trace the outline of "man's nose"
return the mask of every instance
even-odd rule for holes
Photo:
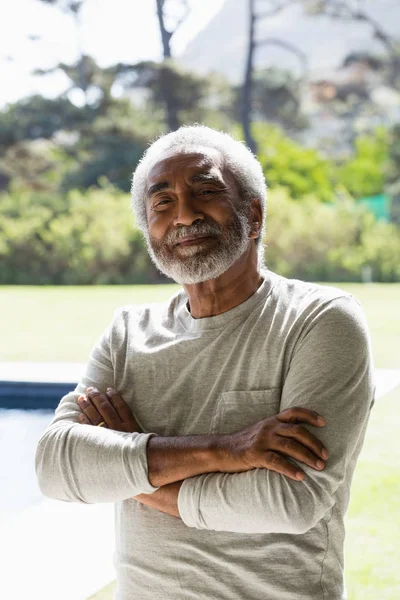
[[[192,225],[194,221],[200,220],[204,220],[204,216],[202,212],[197,208],[190,197],[180,198],[176,205],[177,209],[177,213],[174,219],[174,225],[176,226],[183,225],[188,226]]]

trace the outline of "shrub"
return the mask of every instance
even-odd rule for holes
[[[149,259],[141,233],[135,226],[128,195],[103,182],[103,187],[90,189],[85,193],[74,190],[55,202],[54,197],[27,192],[2,196],[0,203],[0,259],[2,266],[0,273],[0,283],[15,284],[105,284],[138,283],[158,281],[160,277]]]
[[[297,202],[290,198],[286,191],[277,189],[270,192],[266,236],[267,249],[265,254],[266,262],[269,268],[285,276],[307,280],[332,281],[361,281],[363,267],[367,266],[371,267],[373,280],[383,282],[400,281],[400,265],[398,259],[400,255],[400,230],[395,225],[376,221],[374,215],[348,198],[338,199],[336,203],[326,204],[320,202],[313,196],[304,198],[302,202]]]
[[[166,282],[151,263],[142,234],[135,225],[128,196],[103,180],[100,188],[92,188],[84,192],[74,190],[61,197],[43,192],[16,191],[0,196],[0,284],[122,284]],[[266,261],[269,268],[285,276],[309,280],[332,281],[360,281],[363,267],[369,264],[375,281],[400,281],[400,234],[397,225],[376,221],[372,214],[346,197],[334,203],[322,203],[314,196],[305,197],[301,202],[293,200],[284,188],[270,190],[268,208]]]

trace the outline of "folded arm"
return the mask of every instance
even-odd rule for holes
[[[55,417],[40,439],[36,450],[35,463],[37,478],[42,494],[58,500],[87,503],[120,501],[137,494],[154,492],[157,488],[148,482],[146,449],[148,440],[156,434],[150,433],[130,433],[97,427],[83,427],[78,420],[81,413],[77,400],[80,394],[85,394],[87,387],[97,385],[102,389],[114,384],[114,373],[111,354],[111,345],[118,342],[118,337],[123,329],[122,314],[117,312],[113,322],[106,330],[97,345],[92,350],[84,376],[75,390],[63,397],[55,412]]]
[[[307,325],[297,343],[281,395],[281,409],[300,406],[316,411],[325,417],[327,425],[317,433],[330,453],[324,470],[318,471],[304,466],[306,476],[302,482],[296,482],[272,470],[257,469],[239,473],[212,473],[186,479],[179,490],[178,503],[179,514],[186,525],[201,529],[250,533],[280,533],[301,534],[314,526],[334,504],[336,491],[348,475],[349,464],[353,465],[360,451],[373,399],[374,391],[370,343],[364,315],[357,302],[349,296],[328,302]]]
[[[54,418],[38,442],[35,459],[36,473],[40,489],[45,496],[60,500],[86,503],[115,502],[135,497],[154,507],[177,516],[177,492],[183,479],[202,473],[207,473],[218,470],[218,457],[214,446],[215,436],[186,436],[184,451],[180,445],[182,438],[162,438],[153,433],[144,433],[132,425],[134,418],[128,406],[122,402],[129,414],[123,428],[115,428],[113,422],[108,419],[113,410],[94,421],[82,420],[85,408],[78,400],[80,396],[85,396],[89,387],[98,388],[102,397],[95,400],[96,392],[90,392],[89,396],[99,408],[102,401],[106,401],[104,394],[108,387],[115,385],[113,358],[119,346],[125,344],[126,329],[122,310],[117,312],[112,323],[103,334],[91,353],[84,376],[74,391],[64,396],[56,410]],[[98,424],[102,419],[108,424],[109,428],[89,426]],[[86,415],[100,414],[92,407]],[[156,440],[150,451],[149,440]],[[129,424],[129,415],[133,420]],[[170,496],[174,489],[174,497]],[[157,493],[152,500],[153,493]]]

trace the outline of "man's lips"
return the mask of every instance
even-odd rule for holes
[[[182,246],[193,245],[199,243],[201,243],[212,238],[212,236],[208,235],[200,235],[196,236],[190,236],[181,239],[174,244],[176,246]]]

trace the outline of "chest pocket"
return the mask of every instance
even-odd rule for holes
[[[231,391],[222,393],[219,397],[211,423],[211,433],[219,434],[232,433],[238,431],[266,418],[278,414],[280,411],[281,388],[274,388],[273,389],[252,391]]]

